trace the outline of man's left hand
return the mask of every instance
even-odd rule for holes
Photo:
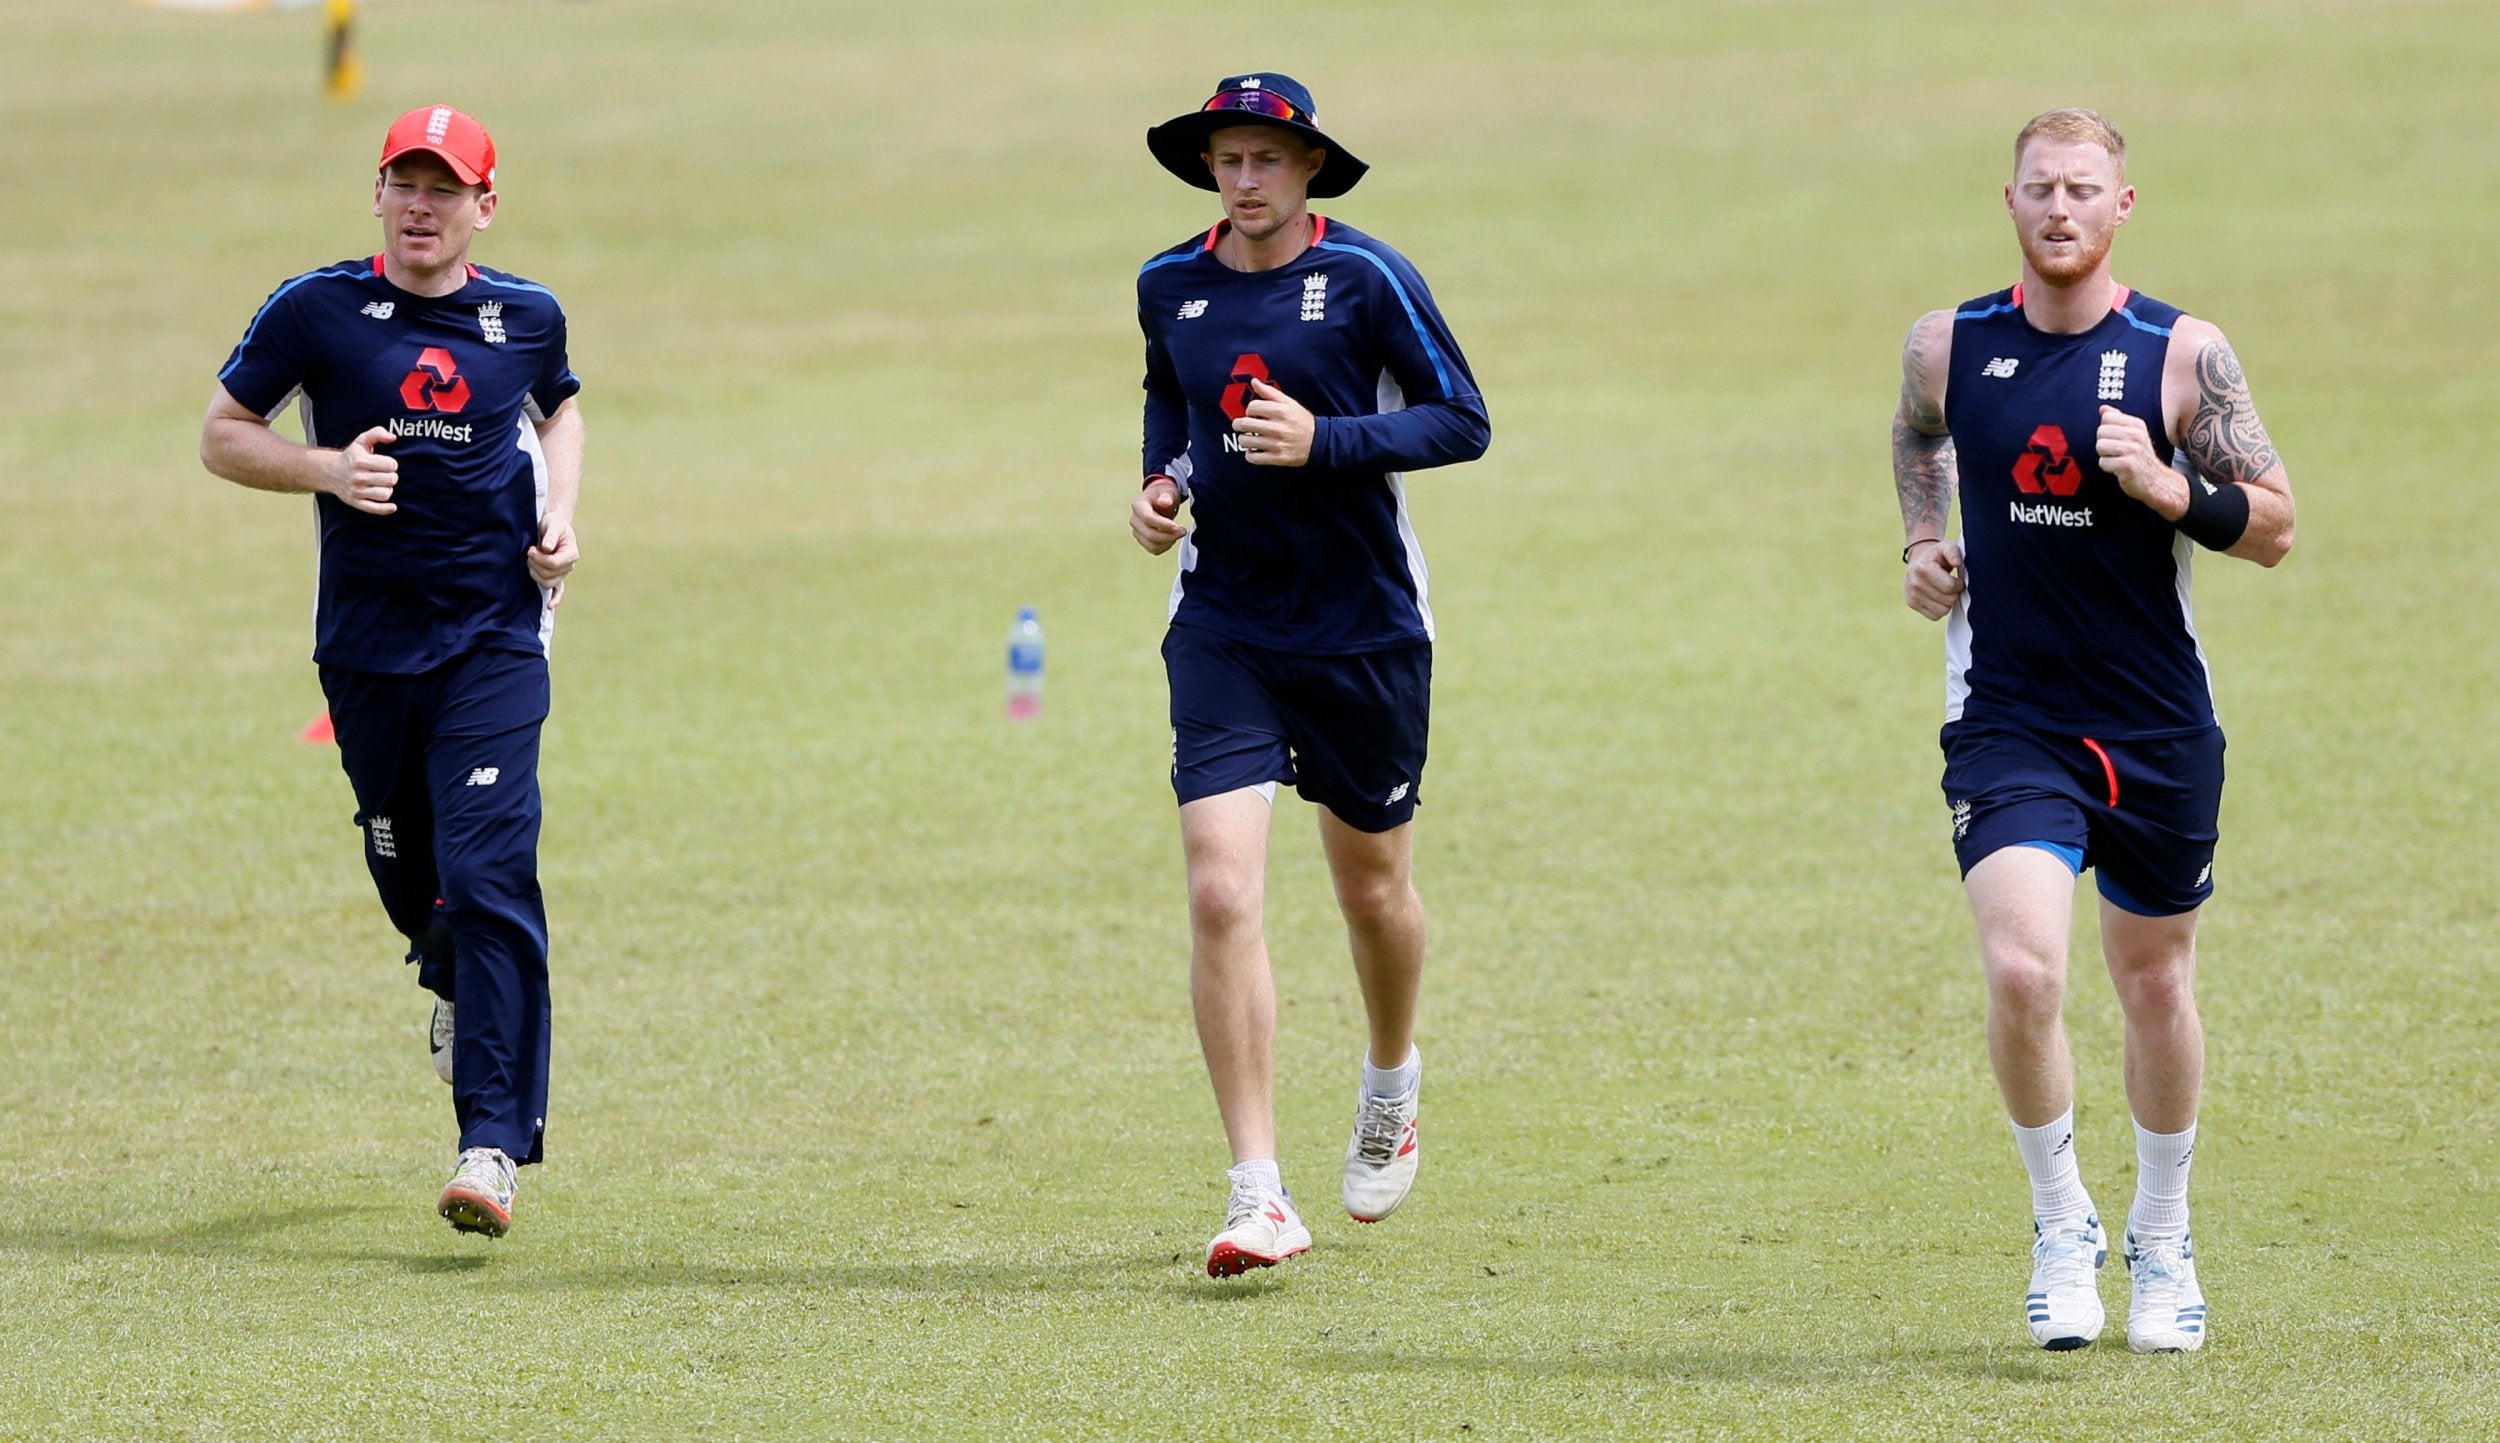
[[[567,520],[551,518],[542,524],[539,540],[527,553],[527,562],[533,579],[541,588],[550,591],[550,605],[560,604],[566,579],[579,560],[579,549],[571,523]]]
[[[2112,406],[2102,405],[2096,437],[2096,452],[2101,467],[2115,478],[2125,492],[2167,520],[2175,521],[2185,513],[2187,498],[2186,477],[2158,457],[2148,429],[2142,419]]]
[[[1308,463],[1315,432],[1314,414],[1279,389],[1263,380],[1250,380],[1254,397],[1245,408],[1245,414],[1233,422],[1233,430],[1241,437],[1245,459],[1252,465],[1298,467]]]

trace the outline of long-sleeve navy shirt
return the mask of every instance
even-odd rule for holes
[[[1406,511],[1402,472],[1475,459],[1490,443],[1490,423],[1472,375],[1420,275],[1396,250],[1349,227],[1314,215],[1312,246],[1281,268],[1253,272],[1231,269],[1214,255],[1223,225],[1157,255],[1138,274],[1139,318],[1146,339],[1143,474],[1169,474],[1191,500],[1193,529],[1182,545],[1170,619],[1267,648],[1309,654],[1352,654],[1429,641],[1434,635],[1424,560]],[[1317,423],[1308,465],[1300,467],[1251,466],[1230,426],[1251,400],[1250,379],[1263,379],[1313,412]]]

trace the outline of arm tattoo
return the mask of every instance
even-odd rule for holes
[[[1928,435],[1898,416],[1892,426],[1893,469],[1905,534],[1946,534],[1956,479],[1956,450],[1950,435]]]
[[[1905,533],[1944,535],[1949,529],[1949,512],[1956,481],[1956,452],[1941,405],[1921,382],[1917,359],[1918,331],[1914,328],[1904,348],[1904,379],[1892,433],[1893,470]]]
[[[2200,474],[2218,482],[2253,483],[2279,465],[2279,458],[2253,406],[2242,369],[2228,343],[2217,339],[2203,347],[2196,360],[2198,397],[2184,446]]]

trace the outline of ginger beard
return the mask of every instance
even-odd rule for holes
[[[2086,279],[2106,262],[2114,237],[2114,226],[2094,232],[2084,230],[2071,221],[2044,226],[2035,231],[2022,234],[2019,239],[2025,260],[2044,283],[2061,287]],[[2062,242],[2049,239],[2050,233],[2061,233],[2069,239]]]

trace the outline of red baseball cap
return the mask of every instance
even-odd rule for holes
[[[378,168],[386,169],[401,156],[420,150],[441,157],[463,183],[493,186],[497,151],[485,128],[472,117],[448,105],[420,107],[405,114],[394,122],[387,133]]]

